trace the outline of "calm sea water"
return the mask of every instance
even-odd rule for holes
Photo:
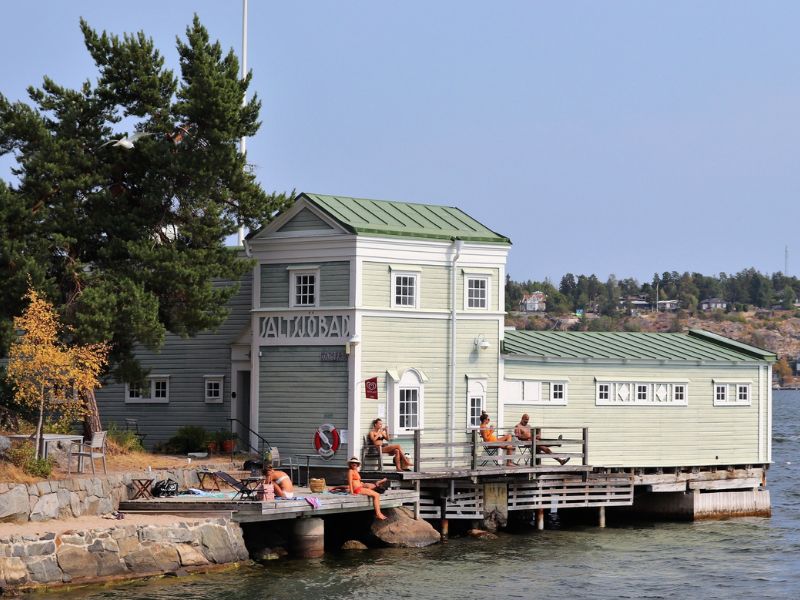
[[[774,465],[768,474],[774,512],[772,519],[752,518],[710,522],[616,525],[610,521],[608,529],[570,527],[523,534],[506,534],[493,541],[458,539],[422,550],[389,549],[329,556],[316,561],[287,560],[220,574],[128,584],[111,589],[83,591],[58,596],[73,598],[153,599],[314,598],[326,600],[357,598],[486,599],[500,598],[639,598],[672,599],[800,598],[800,392],[775,392],[774,397],[773,440]]]

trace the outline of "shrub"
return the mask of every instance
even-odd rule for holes
[[[208,433],[204,428],[197,426],[184,426],[177,430],[176,434],[165,443],[164,449],[169,452],[182,453],[206,451],[206,441],[208,438]]]
[[[136,432],[120,429],[116,423],[111,422],[108,427],[108,437],[110,450],[115,454],[128,454],[145,451]]]
[[[15,444],[6,452],[6,456],[11,463],[20,468],[26,473],[36,477],[48,478],[51,474],[55,464],[55,460],[52,457],[35,459],[35,448],[32,442],[26,441],[19,444]]]

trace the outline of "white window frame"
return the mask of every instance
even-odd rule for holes
[[[212,374],[210,375],[204,375],[204,400],[206,404],[222,404],[224,400],[224,375]],[[216,383],[219,387],[219,394],[216,396],[209,396],[209,383]]]
[[[147,377],[149,384],[149,397],[140,396],[136,397],[130,397],[130,386],[127,382],[125,385],[125,404],[168,404],[170,395],[170,375],[162,374],[152,374]],[[166,396],[157,398],[155,394],[156,390],[156,382],[165,382],[166,392]],[[139,392],[142,393],[143,389]]]
[[[621,378],[609,379],[595,377],[595,406],[681,406],[688,406],[689,384],[688,380],[646,380],[648,381]],[[666,386],[666,392],[665,399],[661,400],[657,399],[657,390],[659,386]],[[627,400],[619,400],[619,393],[623,388],[627,390]],[[601,386],[607,386],[608,393],[606,398],[601,398]],[[683,392],[683,399],[676,398],[676,388],[681,388]],[[639,399],[640,387],[644,387],[645,399]]]
[[[550,381],[550,402],[547,404],[554,405],[567,405],[568,399],[568,382],[564,381]],[[560,394],[562,394],[560,398],[556,396],[556,386],[561,386]]]
[[[466,408],[466,419],[467,429],[479,429],[480,425],[479,416],[486,406],[486,393],[488,382],[486,378],[468,378],[467,385]],[[473,400],[478,400],[479,405],[477,409],[477,415],[473,411]],[[474,423],[472,420],[473,416],[475,419]]]
[[[289,274],[289,306],[292,308],[312,308],[319,307],[320,303],[321,280],[319,267],[313,266],[305,267],[292,267],[288,268]],[[313,303],[308,303],[302,304],[297,302],[297,279],[304,276],[314,276],[314,294]]]
[[[501,382],[500,399],[504,405],[556,406],[566,406],[568,401],[568,387],[569,379],[564,377],[548,377],[535,380],[521,379],[506,379]],[[553,389],[553,384],[564,384],[564,395],[563,399],[554,398]],[[550,383],[550,393],[545,397],[542,392],[543,383]]]
[[[390,288],[391,298],[391,306],[393,309],[412,310],[420,309],[421,272],[409,271],[391,270],[391,284]],[[413,305],[397,304],[397,279],[400,277],[407,277],[413,279],[414,284]]]
[[[473,311],[489,311],[491,304],[491,276],[484,274],[465,273],[463,289],[464,293],[464,310]],[[470,281],[480,281],[484,282],[485,288],[485,305],[481,307],[473,307],[469,305]]]
[[[754,384],[752,380],[724,379],[712,380],[712,391],[713,405],[723,407],[751,406],[752,402],[752,392]],[[717,395],[718,389],[725,389],[725,400],[718,399]],[[746,399],[740,399],[740,389],[746,389]]]
[[[391,403],[392,415],[391,430],[395,435],[412,434],[415,430],[424,428],[424,393],[425,383],[428,379],[424,372],[415,368],[407,368],[400,377],[393,371],[387,372],[387,382],[389,386],[388,395]],[[400,410],[401,390],[417,390],[418,416],[416,427],[400,427]]]

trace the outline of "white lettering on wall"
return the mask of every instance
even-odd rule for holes
[[[315,338],[334,338],[351,337],[351,315],[299,315],[297,316],[270,316],[261,318],[259,328],[261,338],[266,339]]]

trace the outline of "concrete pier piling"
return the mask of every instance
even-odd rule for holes
[[[320,518],[301,518],[296,521],[293,532],[292,541],[292,550],[294,555],[299,558],[315,558],[322,557],[324,553],[324,520]]]

